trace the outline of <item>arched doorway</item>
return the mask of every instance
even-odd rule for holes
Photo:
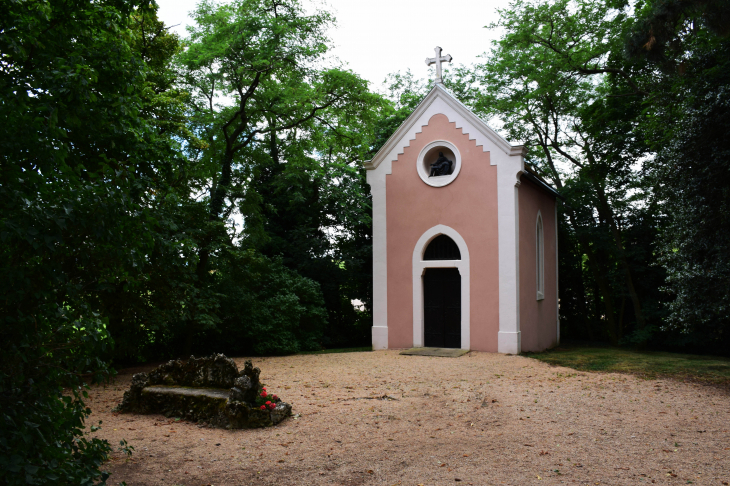
[[[424,343],[426,347],[461,348],[461,278],[457,268],[427,268],[424,275]]]
[[[426,268],[423,277],[424,301],[424,343],[426,347],[461,348],[461,276],[457,268]],[[424,261],[437,261],[460,260],[461,256],[457,245],[451,238],[442,234],[433,239],[429,244],[424,253]]]
[[[413,257],[413,347],[444,347],[470,349],[470,264],[469,251],[463,238],[454,229],[444,225],[437,225],[426,231],[419,239],[414,248]]]

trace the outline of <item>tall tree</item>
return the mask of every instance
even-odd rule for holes
[[[645,125],[657,157],[650,165],[669,223],[659,245],[661,261],[668,271],[667,290],[677,298],[670,303],[667,327],[673,332],[674,342],[706,351],[726,353],[730,342],[730,287],[730,143],[726,135],[730,129],[730,3],[718,0],[659,0],[646,3],[639,12],[626,40],[626,50],[636,62],[643,62],[655,88],[646,107]]]
[[[225,226],[233,212],[242,213],[245,223],[244,238],[263,244],[268,237],[262,225],[268,215],[261,212],[269,204],[276,203],[275,211],[286,212],[286,197],[320,198],[316,191],[342,190],[352,169],[345,169],[358,159],[357,150],[342,148],[363,146],[381,99],[368,91],[367,83],[352,73],[337,67],[325,68],[328,45],[326,30],[334,21],[328,13],[319,10],[307,15],[297,0],[238,0],[224,5],[205,0],[199,4],[194,14],[196,26],[191,29],[187,49],[180,59],[180,73],[193,96],[190,108],[194,131],[209,145],[204,149],[190,151],[192,156],[208,167],[208,177],[199,181],[208,209],[208,226],[199,241],[197,272],[199,285],[205,287],[210,278],[210,259],[218,248],[232,244],[232,237]],[[276,188],[251,181],[268,177],[266,171],[279,175],[285,163],[287,178],[311,181],[275,201],[262,199],[276,193]],[[323,230],[322,215],[316,215],[319,220],[306,223],[315,235]],[[190,319],[189,340],[201,328],[198,317]],[[343,205],[337,209],[341,220],[359,205]],[[319,247],[311,249],[322,259],[325,239],[320,232]],[[338,221],[325,221],[332,228]],[[269,230],[274,223],[269,212]],[[332,165],[332,148],[337,157]],[[282,235],[273,234],[279,242]],[[257,188],[267,192],[259,195]]]
[[[0,355],[0,481],[4,484],[95,484],[106,479],[100,468],[111,447],[107,442],[85,437],[84,422],[90,412],[84,405],[86,384],[109,375],[104,358],[113,342],[101,299],[119,281],[135,282],[147,252],[152,248],[154,220],[147,209],[156,175],[163,172],[173,152],[145,117],[147,66],[134,47],[136,36],[130,25],[132,16],[149,12],[150,4],[131,1],[99,1],[51,0],[35,2],[0,1],[0,120],[0,273]]]
[[[360,276],[356,272],[367,263],[358,245],[351,244],[357,239],[359,224],[369,226],[369,202],[361,167],[366,154],[369,131],[337,121],[338,130],[314,127],[298,131],[297,136],[281,137],[272,131],[267,156],[259,157],[250,188],[261,197],[261,218],[266,238],[255,245],[261,252],[270,257],[281,256],[285,265],[298,273],[319,283],[328,313],[328,325],[324,335],[324,344],[328,346],[362,345],[369,332],[368,314],[358,313],[350,302],[356,299],[367,301],[367,285],[363,288]]]
[[[105,291],[97,295],[99,311],[108,319],[107,329],[116,341],[112,356],[118,364],[151,358],[156,359],[176,352],[164,344],[173,336],[191,308],[201,306],[216,307],[214,294],[195,292],[195,273],[190,271],[196,258],[194,236],[206,218],[203,204],[191,197],[190,184],[200,173],[200,165],[181,156],[181,146],[202,148],[206,145],[190,131],[185,108],[190,95],[176,86],[177,74],[172,65],[174,57],[182,51],[181,40],[158,19],[154,10],[135,10],[130,19],[130,49],[145,65],[144,80],[138,88],[139,116],[148,126],[151,136],[168,146],[164,164],[159,164],[147,179],[148,196],[137,201],[150,218],[149,248],[131,271],[116,275],[105,282]]]
[[[486,117],[498,117],[512,138],[525,141],[529,149],[528,161],[568,197],[564,211],[574,231],[599,292],[606,323],[605,330],[613,343],[621,340],[623,311],[616,307],[616,296],[625,293],[629,298],[637,328],[642,329],[647,325],[629,255],[624,240],[626,210],[630,205],[628,193],[643,189],[636,185],[636,171],[632,168],[648,150],[641,139],[623,136],[633,130],[644,93],[630,68],[621,61],[626,16],[626,4],[566,0],[544,3],[517,0],[504,10],[499,25],[505,32],[485,61],[474,70],[461,70],[455,82],[456,88],[466,93],[472,106]],[[620,269],[622,284],[617,292],[613,265]]]

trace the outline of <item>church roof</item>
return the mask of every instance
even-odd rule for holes
[[[411,140],[415,139],[415,134],[421,132],[421,127],[427,124],[429,118],[422,119],[426,115],[432,115],[437,113],[439,108],[447,108],[448,113],[442,113],[448,116],[450,122],[455,122],[457,128],[462,128],[464,133],[468,133],[471,139],[476,139],[478,146],[490,142],[510,156],[524,155],[526,151],[523,145],[512,145],[470,110],[440,83],[436,83],[413,112],[393,134],[370,161],[364,163],[365,169],[374,170],[386,159],[394,160],[402,153],[404,148],[409,145]],[[438,104],[437,112],[431,113]]]
[[[565,198],[554,188],[537,173],[533,168],[526,164],[525,169],[522,175],[532,182],[537,186],[555,196],[559,197],[564,200]]]

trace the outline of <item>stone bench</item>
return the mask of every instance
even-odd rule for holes
[[[206,358],[191,358],[187,361],[171,361],[148,373],[134,374],[130,389],[125,392],[122,402],[115,410],[127,413],[156,413],[183,418],[187,420],[205,422],[217,427],[233,429],[263,427],[277,424],[291,414],[291,405],[278,400],[268,400],[259,398],[263,388],[259,380],[260,370],[253,367],[251,361],[246,361],[244,369],[240,373],[232,360],[222,355],[216,355]],[[263,410],[258,402],[266,400],[272,403]]]

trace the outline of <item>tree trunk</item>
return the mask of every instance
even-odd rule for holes
[[[619,322],[618,329],[619,339],[623,337],[624,321],[624,317],[626,300],[625,296],[622,296],[621,303],[621,308],[619,316]]]
[[[620,264],[623,270],[626,284],[633,306],[638,328],[642,330],[645,326],[645,322],[639,298],[634,286],[631,270],[626,257],[621,235],[614,218],[613,212],[609,204],[603,187],[594,180],[594,186],[599,197],[600,206],[599,210],[604,216],[609,225],[616,246]]]
[[[231,184],[233,155],[231,151],[227,150],[222,161],[220,178],[211,190],[211,196],[208,219],[212,223],[220,222],[224,204]],[[198,252],[198,261],[196,267],[197,287],[200,291],[207,286],[210,275],[210,247],[215,240],[219,229],[217,225],[212,225],[200,240]],[[186,355],[191,355],[195,334],[198,330],[196,318],[196,307],[193,303],[187,325],[184,349]]]
[[[591,247],[587,238],[581,234],[574,212],[570,209],[569,214],[569,218],[576,232],[581,248],[588,257],[588,266],[595,280],[601,295],[605,309],[605,313],[609,338],[612,344],[618,344],[616,316],[610,285],[604,274],[599,267],[599,261],[598,257]]]
[[[618,327],[615,318],[615,313],[611,289],[608,281],[599,267],[598,259],[596,254],[592,249],[587,238],[581,234],[575,213],[572,208],[568,207],[568,215],[571,223],[576,233],[580,246],[588,257],[588,266],[598,286],[605,308],[605,313],[608,324],[608,333],[612,344],[618,344],[618,339],[617,335]],[[562,190],[563,185],[549,149],[546,139],[541,142],[541,146],[546,156],[558,190]]]

